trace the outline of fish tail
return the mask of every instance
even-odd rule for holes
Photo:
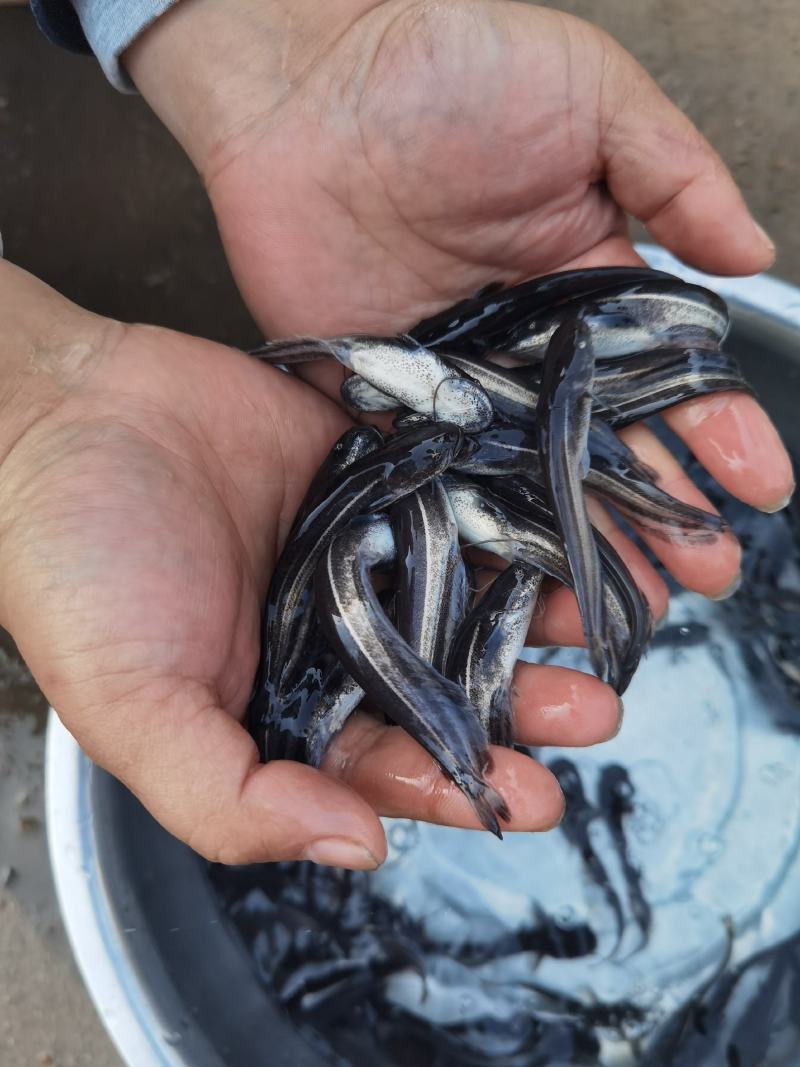
[[[510,811],[503,797],[491,786],[479,779],[475,779],[467,793],[474,810],[484,828],[494,834],[501,841],[503,837],[499,822],[499,818],[506,822],[510,821]]]

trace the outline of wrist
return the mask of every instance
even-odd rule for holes
[[[322,6],[315,0],[182,0],[143,32],[124,54],[123,63],[138,89],[187,152],[202,175],[215,151],[255,120],[270,114],[287,98],[318,57],[362,15],[381,4],[382,0],[329,0]]]
[[[125,328],[120,324],[89,313],[72,304],[34,277],[4,260],[0,260],[0,320],[4,324],[0,336],[0,464],[29,429],[84,383],[118,332]]]

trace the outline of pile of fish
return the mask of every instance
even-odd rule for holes
[[[748,388],[733,358],[720,349],[729,324],[725,302],[709,290],[644,267],[565,271],[507,288],[493,286],[395,337],[305,338],[265,343],[253,355],[284,367],[309,360],[336,359],[353,373],[341,385],[344,402],[359,412],[397,411],[390,436],[371,426],[355,426],[337,441],[308,490],[274,572],[265,609],[261,660],[247,720],[264,759],[289,758],[319,766],[327,747],[362,700],[414,737],[470,800],[483,825],[500,836],[499,820],[509,817],[504,801],[486,781],[490,744],[513,744],[511,678],[546,576],[574,589],[595,674],[623,694],[653,633],[649,607],[619,555],[590,522],[585,495],[598,497],[639,528],[668,538],[713,539],[726,527],[720,516],[684,504],[658,487],[656,478],[614,431],[697,395]],[[510,563],[479,599],[462,550],[479,547]]]

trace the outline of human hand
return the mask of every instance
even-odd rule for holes
[[[0,621],[12,634],[46,696],[89,756],[127,784],[165,827],[209,858],[231,863],[304,857],[351,867],[374,867],[386,854],[379,813],[476,827],[470,804],[409,736],[359,712],[334,744],[322,772],[290,761],[259,765],[255,744],[241,725],[258,657],[260,614],[269,574],[303,494],[321,459],[349,422],[342,410],[309,386],[222,346],[151,327],[121,325],[84,312],[10,264],[0,261]],[[612,691],[593,678],[557,668],[518,666],[515,705],[519,741],[528,744],[588,744],[608,738],[618,726],[620,708]],[[545,829],[559,820],[564,800],[551,773],[518,752],[495,748],[491,780],[513,810],[511,829]]]
[[[627,234],[626,212],[644,221],[655,239],[700,268],[721,273],[751,273],[769,266],[773,248],[754,222],[725,167],[704,139],[624,50],[596,27],[553,10],[491,0],[426,3],[419,0],[338,0],[323,7],[308,0],[185,0],[150,27],[125,57],[137,85],[185,146],[205,180],[238,284],[260,324],[270,335],[397,331],[487,283],[522,278],[575,266],[637,262]],[[750,396],[720,395],[688,402],[666,413],[666,420],[724,487],[754,506],[774,511],[793,489],[792,467],[767,417]],[[730,534],[711,545],[672,544],[649,537],[650,546],[679,582],[706,595],[723,596],[736,585],[741,553]],[[661,476],[661,486],[690,503],[708,505],[664,447],[641,425],[621,435]],[[663,608],[664,586],[627,540],[616,534],[616,545]],[[572,614],[558,612],[567,638],[575,629]],[[326,384],[331,394],[342,380],[334,369]],[[325,386],[316,367],[308,377]]]

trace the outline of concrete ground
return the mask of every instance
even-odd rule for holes
[[[120,96],[107,86],[92,61],[64,54],[40,39],[26,10],[0,6],[0,222],[7,256],[80,303],[111,316],[159,323],[233,343],[246,343],[258,336],[233,287],[201,188],[187,161],[138,98]],[[600,22],[638,57],[675,101],[689,113],[732,168],[755,214],[779,245],[777,273],[800,283],[800,228],[794,224],[800,210],[800,139],[797,135],[797,111],[800,100],[800,11],[795,0],[707,0],[701,5],[692,0],[608,0],[604,3],[575,0],[555,5]],[[95,1017],[72,964],[53,901],[42,822],[42,774],[44,702],[7,638],[0,642],[0,1064],[4,1067],[117,1067],[119,1061]]]

